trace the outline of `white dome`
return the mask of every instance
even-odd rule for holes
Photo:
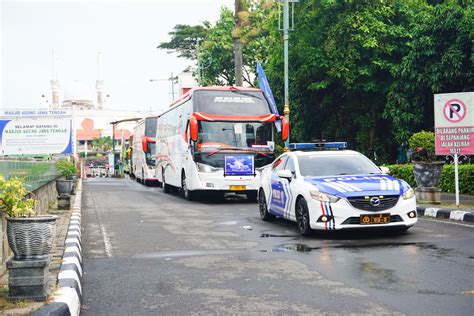
[[[64,96],[63,101],[70,101],[85,100],[93,102],[94,98],[94,94],[91,88],[88,84],[83,81],[75,80],[76,81],[66,82],[64,89]]]

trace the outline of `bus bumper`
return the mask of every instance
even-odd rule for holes
[[[189,189],[196,190],[223,191],[231,192],[246,191],[255,191],[259,188],[260,180],[260,175],[242,176],[226,176],[225,178],[222,172],[210,173],[199,172],[198,174],[199,182],[192,188]]]

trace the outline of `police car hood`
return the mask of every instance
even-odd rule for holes
[[[341,197],[349,197],[371,195],[400,195],[410,187],[405,181],[399,180],[389,175],[383,174],[378,175],[370,174],[366,175],[362,175],[315,177],[305,177],[305,181],[313,185],[321,192]]]

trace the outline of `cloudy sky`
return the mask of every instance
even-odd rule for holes
[[[102,75],[105,82],[105,94],[110,94],[111,107],[117,109],[161,111],[169,105],[171,86],[167,81],[149,82],[150,78],[165,79],[181,71],[192,63],[156,48],[157,44],[170,39],[168,33],[177,24],[199,24],[205,20],[214,21],[219,17],[220,8],[224,5],[233,8],[233,0],[97,0],[93,1],[81,0],[52,0],[48,1],[0,0],[1,26],[1,73],[0,108],[24,108],[39,107],[43,93],[49,101],[51,97],[50,81],[52,74],[52,49],[55,53],[58,75],[62,90],[75,80],[82,80],[94,93],[97,70],[96,63],[98,50],[102,53]]]

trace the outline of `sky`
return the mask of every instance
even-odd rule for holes
[[[0,0],[0,48],[1,56],[0,109],[40,107],[42,100],[51,100],[52,54],[53,48],[56,62],[56,70],[62,90],[76,80],[84,81],[94,96],[97,73],[97,52],[101,51],[102,61],[102,78],[104,82],[104,94],[109,94],[108,108],[120,110],[137,110],[159,112],[167,108],[171,100],[171,84],[165,80],[150,82],[150,79],[166,79],[189,66],[196,67],[192,62],[156,48],[159,44],[170,40],[169,32],[178,24],[196,25],[206,21],[214,22],[219,18],[220,8],[224,5],[232,9],[234,0],[82,0],[29,0]]]

